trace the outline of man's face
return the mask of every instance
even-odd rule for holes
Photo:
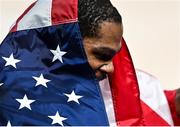
[[[101,80],[105,78],[106,76],[106,74],[111,73],[115,70],[114,69],[112,61],[113,56],[120,50],[121,46],[121,41],[123,32],[123,28],[122,24],[118,23],[110,22],[104,22],[100,24],[100,28],[98,32],[98,36],[96,37],[85,37],[83,41],[84,46],[85,50],[88,60],[89,63],[92,68],[93,69],[98,80]]]

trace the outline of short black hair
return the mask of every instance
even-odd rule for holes
[[[104,21],[106,21],[118,23],[122,23],[122,19],[120,14],[118,12],[116,8],[111,4],[110,0],[78,0],[78,17],[80,30],[83,38],[88,37],[95,37],[98,35],[98,31],[101,23]]]

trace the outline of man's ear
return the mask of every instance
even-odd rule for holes
[[[175,103],[177,115],[180,117],[180,88],[176,90],[176,94]]]

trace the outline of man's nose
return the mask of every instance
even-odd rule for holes
[[[112,73],[114,71],[114,67],[112,62],[108,62],[110,63],[104,65],[99,69],[102,71],[108,73]]]

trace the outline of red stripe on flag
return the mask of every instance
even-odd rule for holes
[[[78,13],[78,0],[53,0],[52,5],[52,23],[53,25],[65,23],[73,22],[77,21]]]
[[[144,123],[143,119],[143,115],[140,102],[140,96],[138,84],[136,75],[132,60],[129,52],[124,40],[122,40],[122,47],[121,51],[117,54],[116,55],[113,59],[114,68],[115,68],[114,72],[111,76],[110,74],[110,81],[112,93],[114,107],[116,120],[119,126],[120,125],[124,125],[128,126],[132,125],[136,126],[139,125],[143,125]]]
[[[141,100],[141,105],[143,110],[144,118],[146,125],[147,126],[170,126],[165,120],[154,111],[151,109],[153,108],[151,108],[146,104],[142,101]]]
[[[17,20],[15,24],[11,29],[10,32],[14,32],[17,31],[17,26],[19,22],[24,16],[25,15],[30,11],[28,10],[32,10],[31,9],[35,4],[37,1],[35,2],[29,6]]]

